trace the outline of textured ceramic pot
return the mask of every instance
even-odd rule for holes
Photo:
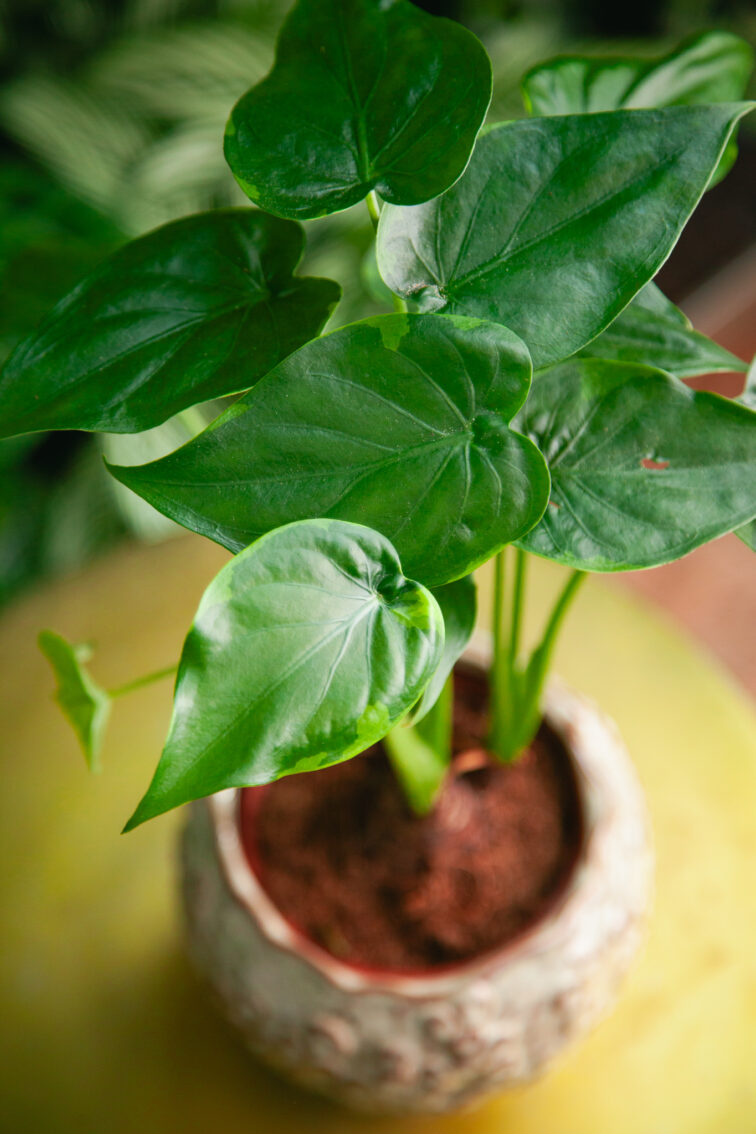
[[[226,791],[194,805],[183,836],[183,889],[191,955],[220,998],[224,1013],[240,1028],[252,1050],[296,1080],[358,1108],[377,1112],[440,1112],[464,1106],[493,1090],[524,1082],[537,1074],[569,1043],[582,1034],[611,1006],[619,983],[639,945],[650,897],[652,860],[644,801],[631,763],[614,725],[590,702],[554,681],[547,694],[546,717],[571,753],[583,812],[584,840],[578,863],[557,905],[525,935],[497,951],[432,975],[399,975],[367,971],[340,962],[303,937],[279,913],[257,881],[245,855],[240,837],[238,792]]]

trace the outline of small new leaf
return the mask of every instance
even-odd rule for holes
[[[579,358],[556,366],[540,375],[516,424],[538,444],[549,463],[552,481],[551,501],[541,522],[519,542],[524,549],[569,566],[590,571],[612,571],[650,567],[677,559],[704,543],[736,528],[756,515],[756,414],[735,402],[707,392],[696,392],[664,373],[637,365]]]
[[[574,354],[608,326],[665,261],[708,182],[734,126],[752,104],[724,104],[535,119],[496,125],[482,133],[464,176],[442,197],[412,209],[385,206],[378,228],[378,263],[384,280],[395,293],[413,299],[421,309],[498,320],[524,339],[537,369]]]
[[[491,97],[491,68],[486,52],[478,40],[458,24],[430,16],[405,0],[299,0],[280,33],[274,68],[264,81],[246,93],[234,109],[226,131],[225,156],[242,190],[261,207],[282,217],[309,218],[326,215],[355,204],[375,188],[386,200],[411,206],[445,191],[464,171]]]
[[[320,331],[340,297],[340,288],[334,281],[292,275],[305,247],[302,226],[248,209],[221,210],[200,214],[163,226],[116,251],[54,308],[38,332],[19,345],[0,374],[0,436],[47,429],[76,429],[126,433],[152,428],[190,405],[251,387],[266,371]]]
[[[38,646],[51,665],[57,681],[56,700],[75,731],[90,770],[95,772],[100,770],[99,756],[110,712],[111,700],[110,695],[94,681],[83,666],[91,657],[91,651],[87,645],[73,645],[53,631],[45,630],[38,635]]]
[[[502,546],[524,534],[542,515],[549,492],[548,472],[539,450],[507,425],[527,397],[532,367],[522,342],[500,325],[466,318],[400,314],[381,316],[352,324],[307,344],[278,367],[189,444],[163,459],[143,466],[110,467],[115,477],[169,517],[237,552],[266,531],[309,517],[330,516],[373,527],[393,542],[407,572],[428,586],[442,585],[470,572]]]
[[[230,561],[207,588],[181,655],[170,731],[153,782],[126,829],[188,801],[228,788],[266,783],[289,774],[323,768],[350,758],[382,738],[404,715],[421,694],[438,663],[443,645],[443,618],[430,591],[403,576],[398,556],[386,539],[367,528],[335,520],[309,520],[270,532]]]

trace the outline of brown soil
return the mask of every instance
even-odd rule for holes
[[[419,819],[408,810],[380,744],[348,762],[322,771],[288,777],[267,787],[242,791],[241,828],[246,852],[261,882],[281,912],[301,932],[344,961],[378,970],[415,971],[458,962],[501,946],[526,930],[556,902],[573,868],[581,840],[580,806],[568,757],[558,738],[543,726],[531,748],[511,767],[492,762],[481,748],[487,729],[487,683],[475,672],[455,674],[454,766],[432,815]]]

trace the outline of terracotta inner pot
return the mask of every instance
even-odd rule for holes
[[[529,749],[514,765],[501,765],[483,749],[488,729],[488,686],[484,671],[467,665],[456,674],[452,767],[433,813],[420,819],[410,812],[380,744],[345,764],[240,792],[240,833],[250,867],[281,914],[297,932],[339,960],[364,971],[415,974],[442,971],[518,941],[561,901],[580,855],[585,831],[573,763],[559,736],[545,724]]]

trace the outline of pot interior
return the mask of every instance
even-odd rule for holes
[[[512,765],[501,764],[484,751],[488,725],[488,683],[484,669],[464,663],[455,670],[454,755],[449,775],[432,814],[420,818],[411,814],[401,794],[381,744],[341,765],[240,791],[237,821],[247,863],[271,902],[297,935],[343,964],[373,974],[440,975],[515,945],[542,923],[564,899],[584,849],[585,825],[576,763],[561,737],[545,722],[531,747]]]

